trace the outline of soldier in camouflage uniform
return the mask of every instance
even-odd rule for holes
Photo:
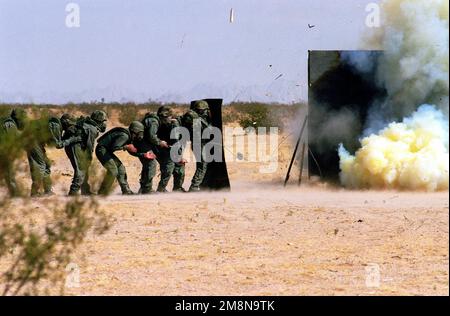
[[[199,191],[207,170],[208,164],[203,158],[202,155],[203,149],[208,140],[202,139],[201,136],[206,128],[211,127],[210,118],[210,113],[209,106],[207,102],[203,100],[200,100],[195,102],[189,111],[183,116],[182,121],[184,126],[189,129],[191,137],[191,143],[193,147],[194,141],[194,137],[200,137],[200,152],[198,152],[193,148],[194,153],[196,160],[196,170],[192,179],[190,187],[188,192],[195,192]],[[198,125],[199,124],[198,128],[197,135],[194,135],[194,124],[196,121]]]
[[[171,131],[179,125],[179,121],[173,118],[172,110],[167,106],[161,106],[156,113],[147,113],[142,123],[145,127],[144,138],[141,144],[138,144],[137,150],[142,151],[150,150],[156,155],[156,159],[160,166],[161,177],[157,189],[158,192],[167,192],[166,188],[172,174],[174,174],[174,191],[183,191],[182,185],[184,181],[184,160],[176,163],[172,160],[170,153],[171,151],[171,146],[178,141],[171,138]],[[150,193],[152,189],[152,181],[156,173],[156,160],[141,160],[142,168],[140,183],[140,193],[145,194]]]
[[[0,177],[5,183],[8,189],[9,195],[13,197],[20,195],[20,190],[16,182],[15,177],[14,162],[19,154],[19,151],[23,150],[20,138],[20,133],[25,127],[27,120],[27,115],[24,109],[18,108],[13,110],[12,111],[10,117],[0,119],[1,126],[0,127]]]
[[[44,118],[30,122],[26,146],[28,159],[32,181],[31,192],[31,197],[40,196],[41,194],[40,190],[43,186],[44,195],[53,195],[51,176],[51,162],[46,153],[46,145],[54,146],[59,149],[81,141],[81,137],[75,136],[62,140],[62,134],[63,130],[62,125],[59,119],[54,117]]]
[[[98,159],[107,171],[107,173],[102,183],[98,193],[102,195],[106,195],[110,194],[115,179],[117,179],[121,188],[122,194],[127,195],[133,194],[129,186],[125,167],[118,157],[113,153],[120,150],[126,150],[130,151],[130,145],[143,139],[144,127],[142,123],[134,120],[130,125],[128,129],[120,127],[113,128],[99,138],[95,152]]]
[[[183,158],[182,158],[178,161],[174,161],[173,180],[173,192],[187,192],[183,187],[185,176],[185,166],[187,161]],[[182,127],[182,117],[178,117],[173,120],[173,122],[172,129],[180,127]],[[181,145],[178,151],[178,154],[181,158],[186,144],[181,144]]]
[[[92,113],[90,117],[81,118],[76,122],[68,117],[63,121],[67,122],[64,134],[64,138],[69,138],[73,135],[80,136],[82,140],[81,142],[73,144],[65,148],[68,157],[74,170],[74,174],[68,195],[71,196],[78,195],[80,190],[82,195],[92,195],[91,189],[89,183],[89,170],[92,163],[95,142],[100,133],[104,133],[106,129],[107,115],[104,111],[97,110]]]

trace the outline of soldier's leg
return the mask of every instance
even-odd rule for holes
[[[27,156],[29,165],[31,178],[32,182],[31,189],[31,196],[35,196],[39,195],[40,188],[42,183],[42,168],[43,168],[40,164],[38,155],[35,151],[34,149],[27,153]]]
[[[159,192],[167,192],[166,188],[171,177],[174,169],[174,162],[171,160],[169,155],[165,153],[161,155],[158,161],[160,165],[160,169],[161,175],[157,190]]]
[[[103,166],[107,171],[105,176],[101,184],[99,189],[98,194],[103,195],[107,195],[111,193],[112,186],[115,180],[118,175],[118,171],[117,166],[113,158],[115,156],[110,153],[103,147],[97,147],[95,152],[98,159]]]
[[[140,177],[140,188],[139,193],[143,194],[147,194],[152,192],[152,182],[153,178],[156,174],[156,160],[154,160],[140,159],[140,160],[142,164],[142,169]]]
[[[82,167],[83,177],[83,181],[81,187],[81,194],[84,195],[91,195],[93,194],[89,183],[89,173],[92,162],[92,155],[88,152],[83,152],[83,158],[81,166]]]
[[[75,146],[70,146],[65,148],[65,150],[67,157],[68,157],[73,169],[73,176],[71,185],[69,191],[68,195],[77,195],[80,189],[80,188],[82,181],[82,172],[80,167],[78,158],[76,156],[76,150]]]
[[[186,165],[182,164],[175,163],[173,173],[173,181],[174,185],[173,187],[173,191],[184,191],[183,186],[184,181],[185,177],[185,166]]]
[[[14,164],[8,160],[8,157],[0,157],[0,173],[2,174],[10,196],[13,197],[20,196],[20,190],[18,186],[16,181],[15,176]]]
[[[191,184],[189,191],[200,191],[200,186],[205,176],[208,164],[207,162],[197,162],[196,165],[196,170],[192,179]]]
[[[118,176],[118,169],[116,164],[114,160],[113,159],[109,159],[109,160],[103,163],[102,162],[103,167],[107,170],[107,172],[101,184],[99,189],[98,194],[103,195],[107,195],[111,193],[112,186],[115,180]]]
[[[113,155],[114,157],[113,159],[117,167],[117,171],[118,171],[117,175],[117,179],[119,183],[122,193],[123,194],[128,194],[126,195],[133,194],[133,193],[130,188],[127,179],[127,175],[125,166],[123,164],[117,156]]]
[[[44,161],[43,168],[43,179],[44,193],[47,194],[53,194],[52,188],[51,171],[51,162],[46,153],[45,149],[43,149],[43,155]]]

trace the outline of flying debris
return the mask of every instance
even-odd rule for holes
[[[229,21],[229,23],[233,23],[234,21],[234,10],[232,7],[230,10]]]
[[[308,26],[310,29],[315,27],[316,26],[308,23]]]
[[[180,46],[180,48],[183,48],[184,42],[186,35],[186,33],[185,33],[182,38]]]
[[[274,79],[275,80],[276,80],[282,77],[284,75],[282,74],[281,74]]]

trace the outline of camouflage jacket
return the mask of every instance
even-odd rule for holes
[[[94,150],[95,144],[95,142],[100,133],[97,123],[89,117],[85,118],[82,119],[84,120],[79,120],[77,124],[77,127],[80,131],[80,133],[82,137],[82,146],[83,150],[88,150],[91,154]]]
[[[123,150],[125,145],[131,144],[131,137],[130,132],[126,129],[122,127],[115,127],[107,132],[99,138],[97,143],[97,147],[104,147],[108,152],[112,153],[119,150]]]
[[[81,137],[74,135],[71,136],[66,138],[63,138],[63,132],[62,125],[59,119],[54,117],[51,117],[48,122],[48,126],[50,134],[48,136],[48,140],[44,142],[51,145],[54,145],[57,149],[61,149],[68,146],[81,141]]]

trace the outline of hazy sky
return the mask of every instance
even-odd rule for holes
[[[307,65],[307,51],[314,49],[361,49],[361,34],[365,32],[366,4],[375,1],[353,0],[334,1],[330,0],[94,0],[65,1],[61,0],[0,0],[0,101],[61,102],[98,99],[103,95],[107,100],[124,98],[139,101],[143,99],[172,99],[177,94],[187,98],[208,96],[221,97],[207,93],[230,93],[251,88],[255,95],[273,85],[275,78],[281,74],[280,87],[299,90],[292,95],[301,99],[306,99]],[[71,2],[80,4],[80,28],[66,28],[66,5]],[[234,23],[228,22],[231,7],[234,11]],[[240,98],[259,98],[249,93],[243,93]],[[282,93],[273,97],[284,103]],[[316,26],[309,28],[308,23]]]

